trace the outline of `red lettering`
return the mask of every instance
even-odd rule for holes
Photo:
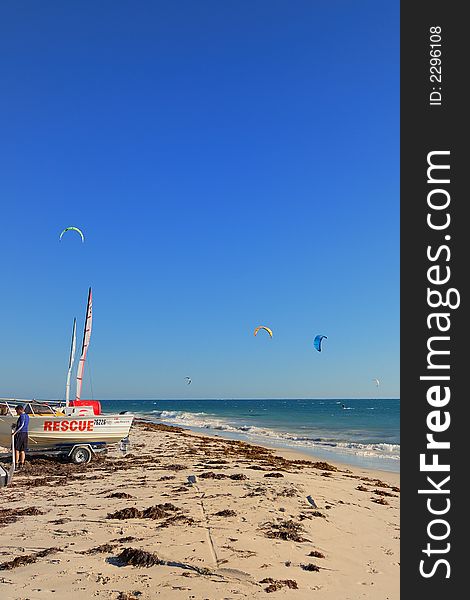
[[[68,421],[62,421],[61,424],[61,431],[67,431],[69,426],[69,425]]]
[[[44,431],[52,431],[52,421],[44,421],[44,426],[43,424]]]
[[[70,426],[69,427],[70,431],[76,431],[78,426],[78,425],[77,421],[74,420],[70,422]]]
[[[85,421],[79,421],[78,426],[79,431],[84,431],[86,430],[87,422]]]
[[[88,421],[87,424],[87,431],[93,431],[94,423],[93,419],[92,421]]]
[[[60,429],[60,421],[54,421],[53,424],[53,431],[59,431]]]

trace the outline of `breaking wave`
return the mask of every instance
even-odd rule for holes
[[[346,454],[353,454],[357,456],[384,458],[398,461],[400,457],[400,445],[387,443],[366,443],[344,440],[322,437],[314,437],[252,425],[239,424],[222,419],[204,412],[190,412],[180,411],[154,410],[149,413],[145,413],[146,418],[161,421],[167,424],[173,424],[199,430],[204,430],[208,433],[212,432],[224,432],[249,439],[252,441],[277,443],[286,446],[299,448],[322,449],[340,452]]]

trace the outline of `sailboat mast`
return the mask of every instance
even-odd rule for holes
[[[86,315],[83,338],[81,354],[77,370],[76,387],[76,400],[80,400],[83,380],[84,365],[91,335],[92,323],[92,292],[91,287],[89,289]]]
[[[71,347],[69,361],[66,385],[65,401],[65,405],[69,407],[70,393],[70,386],[71,374],[75,356],[76,344],[76,320],[74,317],[73,327]]]

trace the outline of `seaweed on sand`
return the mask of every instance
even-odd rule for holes
[[[185,569],[197,572],[202,575],[213,575],[212,571],[206,568],[193,565],[186,563],[174,561],[168,561],[160,559],[157,554],[133,548],[126,548],[118,555],[117,559],[120,563],[140,567],[150,567],[156,565],[163,565]]]
[[[170,525],[181,524],[191,525],[195,523],[194,519],[181,514],[177,514],[169,517],[157,527],[164,528],[170,526]]]
[[[233,480],[247,480],[248,478],[245,474],[241,473],[237,473],[237,474],[230,475],[229,478]]]
[[[317,510],[313,510],[306,513],[300,513],[298,518],[301,520],[307,519],[311,519],[313,517],[318,517],[325,518],[326,520],[326,515],[325,515],[321,512]]]
[[[281,491],[277,493],[277,497],[295,497],[299,493],[297,489],[293,487],[291,488],[285,488]]]
[[[41,510],[35,507],[27,507],[22,509],[18,508],[14,509],[0,509],[0,527],[17,521],[20,517],[25,516],[32,515],[32,516],[44,514]]]
[[[338,467],[337,467],[326,462],[320,461],[322,462],[317,462],[301,460],[296,460],[298,461],[291,461],[295,463],[295,464],[299,464],[307,466],[324,471],[335,472],[339,470]]]
[[[112,544],[106,543],[99,546],[94,547],[82,552],[82,554],[90,554],[107,553],[111,553],[115,550],[116,544]]]
[[[204,472],[199,475],[200,478],[207,479],[226,479],[228,476],[224,474],[220,473],[215,473],[212,471],[208,471],[210,472]]]
[[[264,477],[276,478],[280,478],[285,476],[281,473],[277,472],[272,472],[264,474]]]
[[[123,492],[115,492],[106,496],[106,498],[112,498],[125,499],[129,499],[133,498],[133,496],[127,493]]]
[[[172,464],[168,465],[162,465],[162,468],[169,470],[177,471],[180,470],[185,470],[189,468],[187,465],[177,464]]]
[[[374,489],[373,492],[374,493],[380,496],[394,497],[398,497],[396,495],[389,492],[383,491],[385,490]]]
[[[142,511],[141,511],[135,507],[130,507],[123,509],[119,510],[113,513],[108,513],[106,519],[120,519],[122,520],[134,518],[142,518]]]
[[[68,476],[73,474],[86,472],[88,466],[83,464],[81,465],[77,465],[70,463],[64,463],[52,458],[40,458],[34,457],[29,460],[18,474],[22,476],[29,475],[35,475],[43,477],[47,475],[52,476]]]
[[[58,480],[54,479],[49,479],[45,477],[35,477],[33,478],[24,478],[21,480],[16,482],[16,486],[28,487],[32,487],[47,486],[52,485]],[[63,480],[62,476],[59,480]]]
[[[237,514],[234,510],[226,509],[215,513],[215,516],[228,517],[236,516]]]
[[[389,502],[384,499],[385,498],[379,497],[381,498],[371,498],[372,501],[378,504],[385,505],[389,505]]]
[[[321,553],[321,552],[314,550],[307,555],[311,557],[321,558],[325,558],[324,554]]]
[[[301,524],[297,523],[290,519],[288,520],[284,520],[277,523],[267,523],[262,526],[262,528],[265,532],[266,537],[273,539],[281,539],[287,541],[305,542],[309,540],[301,535],[305,530]]]
[[[108,513],[106,518],[111,519],[120,519],[122,520],[135,518],[162,519],[170,516],[170,514],[180,510],[178,507],[170,503],[164,503],[155,505],[142,510],[140,510],[135,507],[130,507],[119,510],[113,513]]]
[[[121,563],[138,567],[150,567],[154,565],[160,565],[164,563],[156,554],[141,550],[132,548],[125,548],[118,556],[117,558]]]
[[[119,592],[119,597],[118,595],[117,600],[138,600],[142,597],[142,592]]]
[[[290,589],[298,589],[298,585],[296,581],[291,579],[283,580],[276,580],[272,578],[265,578],[259,582],[263,584],[266,583],[270,584],[264,589],[268,593],[275,592],[284,587],[288,587]]]
[[[244,497],[254,497],[264,495],[267,493],[267,488],[263,486],[258,486],[243,496]]]
[[[317,566],[317,565],[310,563],[306,564],[302,564],[300,565],[302,569],[307,571],[318,572],[320,571],[320,567]]]
[[[136,419],[133,425],[146,431],[160,431],[172,433],[180,433],[186,431],[182,428],[177,426],[172,426],[159,423],[158,424],[149,422],[141,419]]]
[[[364,476],[365,477],[360,477],[360,480],[368,482],[372,485],[374,485],[377,487],[388,488],[392,487],[390,485],[385,482],[384,482],[379,479],[366,477]]]
[[[168,516],[168,511],[158,505],[157,505],[146,508],[142,513],[140,517],[157,520],[158,519],[162,519]]]
[[[117,600],[138,600],[142,596],[142,592],[138,591],[133,591],[135,592],[119,592],[119,594],[117,598]]]
[[[62,548],[52,547],[29,555],[19,556],[12,560],[6,562],[0,563],[0,570],[10,570],[22,566],[36,562],[38,558],[42,558],[54,553],[61,552]]]

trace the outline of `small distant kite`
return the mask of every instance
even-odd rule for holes
[[[76,227],[72,226],[70,227],[68,227],[63,230],[60,235],[59,240],[61,240],[64,234],[68,231],[72,230],[78,232],[81,237],[82,241],[83,244],[84,240],[84,235],[80,229]]]
[[[374,381],[376,385],[376,387],[379,387],[380,383],[380,382],[377,378],[373,378],[372,381]]]
[[[192,381],[190,377],[185,377],[185,378],[187,385],[190,385]]]
[[[314,346],[317,351],[320,352],[322,351],[322,340],[324,339],[328,339],[327,336],[323,335],[317,335],[314,339]]]
[[[254,332],[254,336],[256,336],[259,330],[264,329],[269,334],[272,339],[273,335],[273,334],[271,329],[265,326],[259,326],[255,328]]]

